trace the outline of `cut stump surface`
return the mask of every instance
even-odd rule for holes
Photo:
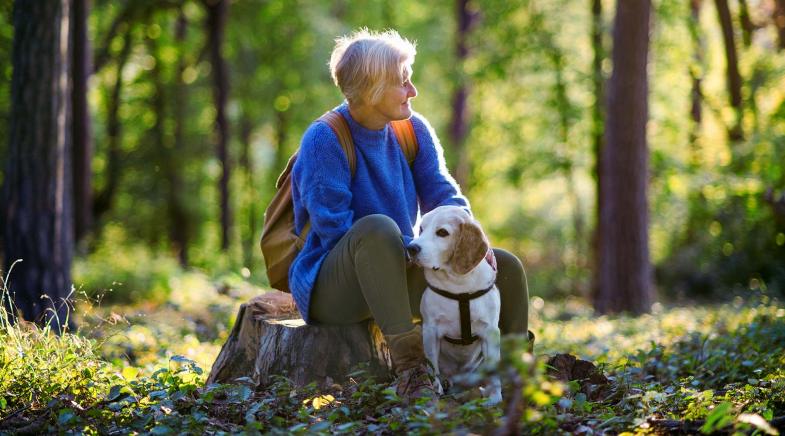
[[[275,291],[263,294],[242,305],[238,312],[235,324],[213,365],[207,383],[237,383],[239,379],[252,382],[257,386],[267,386],[275,375],[287,376],[298,387],[314,382],[322,386],[344,381],[359,364],[368,364],[368,371],[375,376],[385,378],[391,374],[391,363],[387,346],[378,327],[371,321],[345,326],[320,326],[306,325],[297,313],[291,295]]]

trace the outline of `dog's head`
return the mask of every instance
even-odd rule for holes
[[[424,268],[429,268],[435,270],[442,270],[459,275],[463,275],[474,269],[484,259],[489,248],[489,243],[479,224],[465,209],[455,206],[441,206],[423,216],[420,234],[407,249],[415,262]]]

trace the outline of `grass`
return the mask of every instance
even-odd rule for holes
[[[403,407],[386,381],[374,380],[359,369],[348,382],[322,391],[314,385],[296,389],[284,376],[262,390],[240,385],[205,385],[206,372],[225,339],[238,304],[261,290],[239,284],[228,289],[195,272],[177,276],[168,301],[162,304],[102,307],[94,301],[76,305],[81,331],[62,335],[24,323],[12,323],[7,312],[0,312],[0,432],[62,432],[112,434],[238,433],[305,434],[353,433],[489,433],[507,425],[529,434],[615,433],[646,434],[657,432],[775,434],[785,423],[785,309],[782,302],[762,294],[711,306],[656,307],[654,313],[640,317],[593,317],[589,307],[577,300],[550,302],[534,298],[532,328],[538,334],[536,359],[524,353],[522,343],[506,342],[504,361],[496,370],[505,382],[505,403],[500,407],[487,407],[481,399],[469,396],[445,398],[435,406],[424,403]],[[546,357],[558,353],[570,353],[597,364],[609,381],[601,386],[589,386],[586,381],[559,381],[547,375]]]

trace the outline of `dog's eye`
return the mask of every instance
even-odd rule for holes
[[[423,233],[423,228],[421,225],[419,229],[419,234],[422,235]]]
[[[436,235],[440,237],[445,237],[449,235],[449,232],[446,230],[442,228],[436,231]]]

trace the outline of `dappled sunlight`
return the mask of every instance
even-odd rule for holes
[[[593,317],[587,305],[582,307],[576,299],[563,303],[546,304],[532,322],[533,329],[538,333],[538,351],[546,354],[563,353],[572,353],[592,361],[611,362],[629,357],[630,351],[648,349],[653,343],[667,346],[692,334],[710,337],[742,329],[758,316],[766,315],[785,323],[785,310],[780,302],[763,297],[761,305],[749,307],[739,298],[733,302],[710,307],[698,306],[661,308],[654,313],[637,317],[621,316],[607,316]]]

